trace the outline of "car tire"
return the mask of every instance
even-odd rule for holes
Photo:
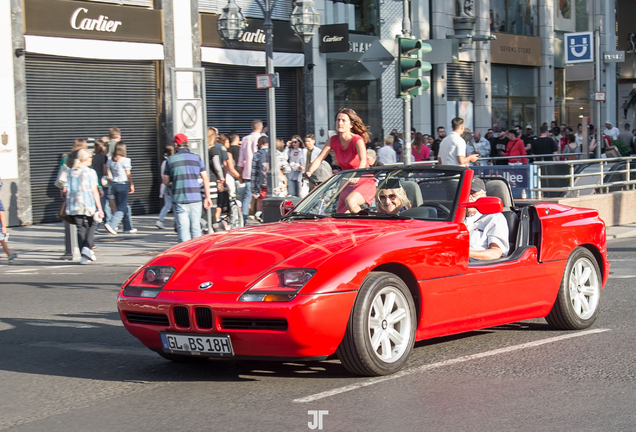
[[[169,360],[176,363],[198,363],[206,361],[210,358],[207,357],[195,356],[186,355],[182,355],[167,353],[163,351],[159,350],[153,350],[158,354],[165,359]]]
[[[596,259],[590,251],[579,246],[573,251],[568,260],[557,297],[551,311],[546,317],[546,321],[554,328],[566,330],[576,330],[588,328],[594,323],[599,313],[601,296],[602,276]]]
[[[337,355],[345,368],[350,372],[357,375],[372,376],[388,375],[399,371],[406,362],[413,347],[417,325],[416,311],[412,295],[404,282],[394,274],[385,272],[372,272],[363,282],[351,312],[345,335],[337,351]]]

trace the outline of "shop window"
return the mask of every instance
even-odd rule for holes
[[[499,32],[516,34],[521,35],[538,36],[538,0],[490,0],[490,26],[492,32]]]
[[[576,130],[576,126],[581,122],[583,117],[591,117],[591,105],[590,96],[593,86],[593,81],[567,81],[565,87],[565,114],[564,123]]]
[[[519,125],[523,130],[528,123],[537,131],[539,126],[538,120],[539,92],[539,76],[537,68],[506,66],[492,66],[491,71],[492,93],[492,124],[494,129],[507,129]]]

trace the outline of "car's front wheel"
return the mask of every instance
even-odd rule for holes
[[[371,376],[392,374],[401,369],[413,348],[416,328],[416,313],[413,298],[406,284],[394,274],[385,272],[372,272],[365,280],[361,287],[350,316],[345,335],[337,351],[337,355],[346,369],[355,374]]]
[[[552,309],[546,318],[547,322],[554,328],[568,330],[584,329],[592,325],[598,316],[601,296],[602,278],[598,264],[595,258],[589,250],[581,247],[575,249],[569,257],[558,294]]]

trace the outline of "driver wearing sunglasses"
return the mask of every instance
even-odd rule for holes
[[[376,195],[376,206],[378,213],[393,214],[397,214],[400,212],[405,211],[411,208],[411,204],[405,191],[400,184],[399,179],[389,179],[381,186]]]

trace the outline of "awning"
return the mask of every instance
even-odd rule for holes
[[[81,39],[65,38],[29,35],[25,35],[25,50],[30,53],[79,58],[117,60],[163,60],[164,56],[163,45],[146,43]]]
[[[242,50],[237,50],[208,47],[201,47],[201,61],[207,63],[211,63],[260,67],[265,67],[265,52],[260,51]],[[304,67],[305,61],[304,54],[300,53],[289,53],[273,52],[274,67]]]

